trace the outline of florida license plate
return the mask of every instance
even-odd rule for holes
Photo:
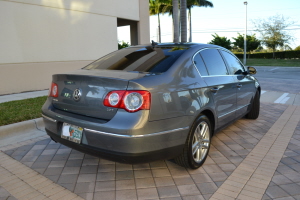
[[[83,128],[78,126],[72,125],[67,123],[63,123],[62,130],[61,138],[63,138],[76,143],[80,144],[82,136]]]

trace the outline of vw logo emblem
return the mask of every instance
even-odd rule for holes
[[[82,95],[82,93],[81,89],[78,88],[74,90],[73,94],[73,98],[75,101],[79,101]]]

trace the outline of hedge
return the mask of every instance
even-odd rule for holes
[[[300,58],[300,51],[284,51],[280,52],[275,52],[275,58],[278,59],[287,59],[296,58]],[[273,52],[269,52],[271,53],[255,53],[251,54],[250,53],[250,58],[259,58],[272,59],[273,57]],[[243,54],[241,53],[235,53],[236,56],[240,59],[242,59],[243,58]],[[247,54],[247,59],[249,55],[249,54]]]

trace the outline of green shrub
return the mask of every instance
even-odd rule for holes
[[[284,51],[280,52],[275,52],[275,59],[285,59],[300,58],[300,51]],[[273,52],[265,53],[261,53],[257,52],[259,53],[250,54],[250,58],[259,58],[272,59],[273,57]],[[243,54],[237,53],[234,54],[240,59],[244,58],[243,57]],[[247,57],[248,59],[248,54]]]
[[[130,46],[128,42],[127,43],[123,41],[120,43],[118,43],[118,49],[120,49],[125,48]]]

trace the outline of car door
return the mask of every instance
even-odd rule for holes
[[[253,78],[249,75],[245,75],[244,71],[246,71],[244,67],[238,59],[229,52],[228,52],[221,50],[220,51],[224,58],[231,74],[233,75],[234,81],[236,85],[237,95],[236,116],[236,117],[240,117],[244,115],[247,112],[249,104],[251,103],[251,99],[254,97],[256,88],[255,87],[255,82]]]
[[[198,69],[202,77],[207,84],[210,89],[211,93],[215,106],[215,109],[217,116],[218,121],[216,129],[227,124],[235,118],[236,100],[236,86],[233,79],[232,75],[229,75],[229,72],[218,50],[216,49],[204,49],[194,56],[194,61],[196,64],[197,68],[199,68],[203,65],[202,69]]]

